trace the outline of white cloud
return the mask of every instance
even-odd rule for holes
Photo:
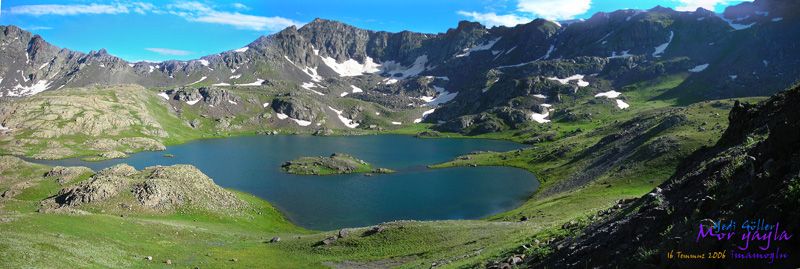
[[[494,12],[484,13],[474,12],[458,11],[458,14],[465,16],[488,26],[502,25],[511,26],[529,22],[533,17],[537,17],[555,21],[569,19],[573,19],[574,17],[588,12],[591,6],[591,0],[517,0],[516,10],[509,14],[503,14],[499,15]],[[690,0],[675,0],[678,1],[692,1]],[[716,0],[719,1],[732,1],[730,0]]]
[[[21,27],[24,29],[29,31],[44,30],[50,30],[54,29],[53,27],[45,26],[28,26],[26,27]]]
[[[701,7],[708,10],[714,11],[718,5],[726,5],[741,2],[734,0],[673,0],[679,3],[675,8],[676,10],[681,11],[693,11]]]
[[[145,50],[157,53],[162,55],[166,55],[183,56],[188,55],[192,53],[191,51],[182,50],[165,48],[145,48]]]
[[[528,13],[550,20],[556,20],[571,19],[578,15],[586,13],[589,9],[591,5],[591,0],[519,0],[516,11]]]
[[[470,12],[462,11],[458,11],[458,14],[464,16],[468,17],[475,21],[479,22],[489,27],[496,26],[513,26],[531,21],[531,19],[525,17],[519,16],[513,14],[503,15],[498,15],[494,12],[486,13]]]
[[[219,24],[234,26],[236,28],[260,31],[266,30],[271,31],[278,31],[292,25],[301,25],[297,22],[283,17],[267,17],[243,14],[238,12],[233,12],[219,11],[199,2],[184,2],[168,6],[171,8],[170,13],[183,17],[190,21]]]
[[[47,15],[68,15],[91,14],[120,14],[129,13],[129,10],[127,6],[119,4],[111,5],[96,4],[82,5],[68,5],[46,4],[40,5],[24,5],[12,7],[9,10],[11,14],[30,15],[36,16]]]
[[[238,3],[233,3],[232,6],[237,9],[245,10],[249,10],[250,9],[247,5],[240,3],[236,2]]]
[[[178,2],[164,6],[158,7],[151,3],[143,2],[136,2],[109,4],[76,4],[64,5],[58,4],[24,5],[9,8],[11,14],[39,16],[48,15],[63,15],[61,16],[88,14],[128,14],[132,13],[141,14],[162,14],[167,13],[181,17],[189,21],[227,25],[242,29],[261,31],[278,31],[292,25],[298,26],[302,24],[284,17],[271,17],[243,14],[239,12],[222,11],[203,3],[187,1],[189,2]],[[240,10],[249,10],[249,7],[241,3],[232,3],[230,7]]]
[[[135,2],[130,4],[130,7],[133,12],[144,15],[145,14],[149,12],[157,13],[161,13],[154,5],[150,3],[139,2]]]

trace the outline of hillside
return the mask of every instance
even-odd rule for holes
[[[799,183],[797,162],[800,148],[800,115],[794,107],[800,103],[800,86],[755,105],[736,104],[730,114],[731,124],[716,145],[699,150],[683,161],[673,176],[653,191],[598,221],[579,231],[577,235],[541,247],[551,249],[551,254],[529,262],[532,267],[598,266],[607,267],[642,265],[657,267],[689,266],[760,267],[770,263],[771,258],[751,259],[736,257],[734,253],[747,254],[738,247],[748,246],[744,240],[699,240],[699,225],[713,226],[715,221],[729,222],[734,220],[742,226],[746,220],[760,220],[772,225],[780,225],[773,234],[777,240],[781,231],[787,231],[792,235],[800,217],[794,208],[800,203],[797,187]],[[776,256],[773,266],[780,268],[793,268],[800,260],[792,254],[798,251],[797,244],[790,241],[772,241],[768,248],[765,241],[753,239],[749,252],[768,254],[780,247],[779,253],[790,253],[785,257]],[[695,253],[725,250],[730,257],[722,260],[667,259],[666,252],[671,250]],[[755,249],[756,244],[762,249]]]

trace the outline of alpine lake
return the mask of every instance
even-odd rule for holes
[[[394,220],[429,220],[478,219],[515,208],[531,197],[540,184],[534,175],[524,170],[510,167],[461,167],[429,170],[428,165],[444,162],[474,151],[509,151],[522,148],[521,144],[506,141],[477,139],[451,139],[445,138],[423,139],[403,135],[329,136],[278,135],[274,136],[252,136],[201,140],[169,147],[165,151],[136,153],[127,158],[93,162],[76,159],[52,160],[35,160],[36,163],[66,166],[87,166],[97,171],[120,163],[126,163],[140,169],[157,165],[190,164],[196,166],[223,187],[253,194],[272,203],[297,225],[314,230],[330,230],[345,227],[361,227]],[[326,156],[336,152],[347,153],[378,167],[390,168],[398,172],[390,174],[348,174],[321,176],[294,175],[284,172],[280,167],[284,162],[306,156]]]

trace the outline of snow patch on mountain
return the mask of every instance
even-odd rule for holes
[[[234,50],[236,52],[241,53],[245,52],[250,48],[248,47],[244,47]]]
[[[549,48],[546,54],[535,60],[516,64],[508,65],[497,66],[498,69],[511,68],[519,67],[532,63],[542,60],[545,60],[551,57],[551,55],[555,50],[555,46],[553,43]]]
[[[423,112],[421,118],[416,119],[415,118],[414,123],[418,123],[422,122],[423,119],[430,114],[434,112],[435,112],[435,108]]]
[[[337,63],[336,59],[329,57],[321,57],[322,61],[335,72],[341,77],[358,76],[362,75],[366,73],[375,73],[380,71],[381,65],[373,61],[368,55],[364,63],[360,63],[353,59],[348,59],[341,63]]]
[[[190,105],[194,105],[203,99],[199,98],[198,99],[189,101],[186,101],[186,104]]]
[[[197,61],[201,63],[201,65],[208,67],[210,63],[208,63],[210,62],[204,59],[201,59]]]
[[[307,126],[311,125],[312,122],[310,121],[303,120],[291,118],[291,120],[295,122],[297,124],[304,127]]]
[[[410,77],[416,76],[426,70],[426,66],[428,62],[428,55],[421,55],[416,58],[414,62],[411,67],[406,67],[399,63],[400,62],[390,61],[384,62],[381,66],[381,73],[388,75],[390,78],[389,79],[401,80]],[[388,80],[384,78],[384,82],[388,82]],[[390,83],[384,83],[387,84],[392,84]]]
[[[301,68],[302,71],[309,76],[310,76],[312,81],[317,82],[321,82],[323,78],[317,73],[317,68],[305,67],[306,68]]]
[[[335,113],[336,113],[340,121],[347,127],[353,129],[351,128],[355,128],[359,126],[359,124],[350,119],[343,116],[342,115],[343,111],[341,110],[337,110],[333,108],[330,106],[327,107]]]
[[[208,77],[204,76],[202,77],[198,80],[192,83],[188,84],[187,85],[187,86],[192,85],[199,83],[203,81]]]
[[[321,92],[311,89],[317,87],[322,87],[312,82],[305,82],[300,86],[303,88],[307,90],[311,91],[316,94],[322,96],[326,95],[325,94]]]
[[[728,19],[723,16],[725,15],[719,15],[719,19],[720,18],[727,23],[735,31],[747,29],[755,25],[757,23],[755,22],[748,24],[741,24],[737,22],[748,18],[749,18],[749,14],[748,16],[732,19]]]
[[[473,47],[464,49],[463,48],[462,53],[455,55],[455,57],[465,57],[469,56],[472,52],[488,50],[492,48],[502,37],[498,37],[498,38],[491,40]]]
[[[627,109],[629,106],[630,105],[621,100],[617,99],[616,102],[616,103],[618,107],[618,108],[623,109]]]
[[[47,80],[40,80],[35,83],[29,86],[23,86],[20,84],[18,84],[12,89],[8,92],[8,96],[13,97],[20,97],[31,96],[47,90],[50,84]]]
[[[616,104],[618,108],[623,109],[629,108],[629,104],[617,98],[621,96],[623,94],[622,93],[612,90],[610,91],[604,92],[596,94],[595,97],[598,98],[603,97],[611,99],[615,99]]]
[[[668,38],[668,41],[665,43],[655,47],[655,50],[652,55],[654,57],[661,57],[661,56],[665,51],[668,47],[672,41],[674,36],[674,32],[670,30],[670,34]]]
[[[513,47],[507,50],[504,54],[506,54],[506,55],[510,53],[516,49],[517,47],[518,46],[513,46]]]
[[[169,100],[170,98],[165,92],[161,92],[157,94],[159,95],[157,96],[159,96],[165,99],[165,100]]]
[[[610,91],[604,92],[596,94],[595,97],[599,97],[614,98],[618,98],[621,94],[622,93],[612,90]]]
[[[276,113],[277,118],[281,120],[289,119],[293,121],[297,124],[301,126],[307,126],[311,125],[311,121],[302,120],[298,119],[291,118],[287,115],[282,113]]]
[[[238,86],[258,86],[262,85],[265,80],[261,79],[257,79],[255,82],[243,84],[235,84]]]
[[[352,85],[350,85],[352,89],[352,93],[360,93],[364,91],[360,88],[356,86]]]
[[[458,94],[457,92],[452,93],[447,91],[442,87],[437,86],[433,86],[437,93],[437,96],[427,101],[426,105],[431,106],[438,106],[438,105],[446,103],[453,100]]]
[[[689,72],[698,73],[703,71],[709,67],[709,64],[702,64],[697,66],[696,66],[693,68],[688,70]]]
[[[585,76],[581,74],[577,74],[566,78],[560,79],[562,78],[554,77],[548,77],[547,79],[560,82],[562,84],[567,84],[571,81],[576,80],[579,87],[585,87],[589,85],[589,82],[582,80]]]
[[[531,120],[532,120],[538,123],[546,123],[550,122],[550,120],[546,118],[549,116],[549,112],[547,111],[543,112],[545,113],[540,113],[532,112],[530,116]]]

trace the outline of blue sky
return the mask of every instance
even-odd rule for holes
[[[489,26],[519,24],[538,18],[560,20],[589,17],[596,12],[623,9],[646,9],[659,5],[682,10],[693,10],[700,7],[720,12],[728,5],[738,4],[741,0],[490,0],[347,0],[235,1],[177,0],[147,1],[110,1],[0,0],[0,25],[16,25],[40,35],[55,45],[85,52],[105,48],[112,54],[130,61],[160,61],[170,59],[190,59],[242,47],[262,35],[268,35],[291,25],[301,26],[317,17],[341,21],[362,28],[395,32],[403,30],[432,33],[443,32],[453,27],[461,20],[478,21]]]

